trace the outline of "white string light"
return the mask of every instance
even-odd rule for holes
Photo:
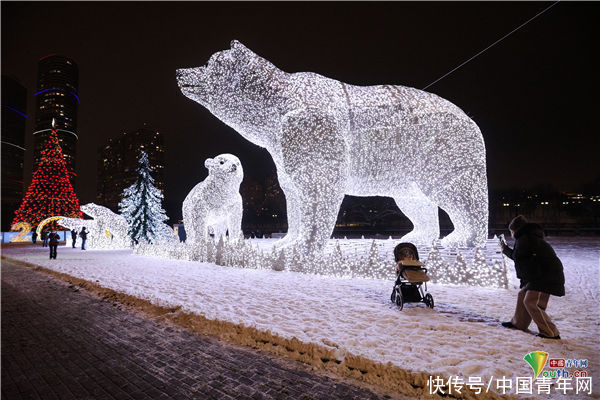
[[[209,226],[213,232],[215,239],[219,240],[228,231],[231,238],[238,239],[242,237],[241,225],[243,210],[243,204],[239,189],[244,176],[242,165],[238,157],[231,154],[221,154],[213,159],[209,158],[204,163],[209,172],[208,177],[193,188],[186,197],[183,203],[182,211],[187,244],[197,244],[207,239]]]
[[[433,94],[409,87],[394,85],[363,87],[350,85],[313,73],[286,73],[234,40],[230,49],[214,53],[206,66],[177,70],[178,84],[184,95],[201,104],[248,140],[268,150],[276,165],[279,182],[286,196],[289,233],[276,245],[283,249],[292,249],[314,261],[322,252],[333,230],[343,195],[392,197],[405,215],[413,222],[414,230],[401,240],[430,244],[439,237],[438,205],[448,213],[456,229],[441,242],[446,247],[483,246],[487,237],[488,199],[484,141],[479,128],[463,111],[453,104]]]
[[[119,210],[126,221],[128,225],[128,236],[136,242],[147,241],[151,242],[160,241],[172,242],[178,240],[173,230],[164,223],[168,218],[165,211],[162,207],[163,194],[159,189],[154,186],[154,180],[151,174],[152,169],[149,164],[148,156],[145,151],[141,151],[139,159],[137,172],[138,176],[135,182],[130,186],[124,189],[121,200],[119,203]]]
[[[90,248],[129,248],[131,241],[127,234],[128,224],[125,218],[121,215],[115,213],[106,207],[98,205],[94,203],[88,203],[80,207],[82,212],[93,218],[95,223],[92,228],[88,228],[90,232],[87,238],[91,239],[90,244]]]
[[[393,246],[396,242],[389,244],[388,240],[332,241],[325,252],[312,259],[294,247],[281,249],[270,246],[260,248],[255,245],[265,239],[249,240],[237,240],[222,236],[217,241],[207,240],[192,244],[180,243],[171,245],[159,244],[142,244],[135,247],[135,252],[141,255],[154,256],[193,261],[215,263],[219,265],[242,268],[283,270],[347,278],[361,278],[395,280],[395,262],[393,254]],[[507,270],[496,261],[489,263],[485,260],[485,254],[489,256],[495,253],[496,242],[488,241],[485,248],[474,250],[473,261],[469,263],[462,253],[436,247],[420,247],[419,253],[428,255],[424,262],[432,283],[508,288]],[[450,257],[455,253],[454,260]],[[464,250],[466,255],[470,250]]]
[[[87,232],[87,247],[91,249],[122,249],[131,247],[131,240],[128,235],[128,225],[126,219],[121,215],[115,213],[103,206],[98,205],[94,203],[88,203],[80,207],[82,212],[94,219],[86,220],[74,218],[63,218],[56,222],[60,225],[71,230],[76,230],[79,234],[84,226]],[[169,246],[180,242],[172,228],[170,228],[167,224],[161,223],[156,226],[157,232],[157,242],[163,245]],[[71,244],[70,235],[67,235],[67,245]]]

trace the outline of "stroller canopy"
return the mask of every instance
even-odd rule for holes
[[[413,244],[408,242],[404,242],[397,245],[394,249],[394,253],[395,261],[397,262],[406,257],[411,253],[417,261],[419,258],[417,247]]]

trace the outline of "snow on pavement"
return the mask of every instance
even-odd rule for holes
[[[339,348],[338,355],[343,356],[344,351],[384,363],[391,363],[405,369],[449,376],[514,377],[531,377],[531,368],[522,360],[525,354],[537,350],[549,352],[551,358],[588,359],[588,372],[597,383],[600,358],[599,300],[600,238],[549,238],[565,267],[567,296],[550,298],[548,312],[558,326],[563,340],[553,341],[536,337],[537,329],[533,323],[529,333],[502,328],[499,323],[511,318],[518,288],[513,284],[509,290],[445,285],[429,285],[428,289],[435,299],[435,307],[432,311],[423,304],[408,303],[401,312],[389,301],[393,281],[362,279],[345,279],[257,269],[238,269],[210,264],[133,255],[130,250],[108,251],[85,251],[59,246],[57,261],[48,259],[47,248],[26,246],[7,246],[2,249],[3,256],[19,259],[96,283],[101,286],[167,306],[182,306],[182,310],[213,319],[242,324],[289,338],[295,337],[304,342]]]

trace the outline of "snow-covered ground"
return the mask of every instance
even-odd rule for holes
[[[181,306],[183,310],[213,319],[242,324],[304,342],[339,348],[340,356],[344,351],[384,363],[389,362],[402,368],[447,376],[494,378],[509,377],[531,377],[531,368],[522,358],[529,352],[538,350],[548,352],[550,358],[588,359],[587,369],[597,386],[600,357],[600,296],[600,238],[549,238],[564,265],[567,295],[561,298],[551,297],[547,311],[558,326],[563,340],[555,341],[536,337],[537,328],[532,324],[530,333],[501,328],[500,322],[510,319],[514,310],[517,291],[513,272],[509,290],[445,285],[429,285],[428,289],[435,299],[435,309],[427,309],[424,304],[408,303],[401,312],[389,301],[393,281],[365,279],[346,279],[260,269],[239,269],[210,264],[134,255],[130,250],[108,251],[88,251],[59,247],[57,260],[48,260],[47,248],[25,246],[7,246],[2,249],[3,256],[19,259],[96,283],[105,287],[164,305]],[[548,398],[575,398],[574,390],[561,397],[554,390]],[[600,388],[596,387],[593,394],[600,393]]]

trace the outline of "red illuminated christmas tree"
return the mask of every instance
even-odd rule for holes
[[[69,179],[65,160],[58,140],[57,131],[53,130],[49,136],[47,144],[41,155],[41,159],[37,169],[34,173],[29,187],[20,207],[15,213],[13,224],[24,221],[30,224],[35,230],[39,223],[48,217],[57,216],[76,218],[82,218],[79,202]],[[53,223],[46,225],[53,229],[64,229]]]

